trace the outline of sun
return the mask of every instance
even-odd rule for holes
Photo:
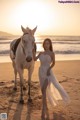
[[[32,28],[36,26],[37,24],[39,31],[40,32],[41,32],[45,31],[48,27],[50,23],[49,18],[50,20],[51,15],[50,17],[50,12],[48,7],[46,3],[45,5],[45,3],[36,1],[37,2],[26,2],[22,4],[22,3],[19,5],[18,6],[15,10],[12,16],[12,17],[14,21],[14,26],[21,26],[22,25],[27,27],[28,26]]]

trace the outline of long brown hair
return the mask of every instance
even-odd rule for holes
[[[52,42],[51,39],[47,38],[46,38],[43,43],[43,47],[45,51],[44,45],[46,41],[48,41],[50,45],[50,46],[49,50],[53,52]]]

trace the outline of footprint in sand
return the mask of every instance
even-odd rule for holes
[[[0,86],[1,86],[5,85],[5,82],[0,82]]]
[[[80,81],[79,77],[77,80],[76,78],[76,81]]]
[[[67,79],[66,79],[62,81],[59,81],[59,83],[67,82],[69,80]]]

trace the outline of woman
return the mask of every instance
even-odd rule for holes
[[[55,105],[54,106],[58,104],[59,102],[57,101],[62,100],[65,102],[69,102],[69,98],[66,92],[63,88],[59,83],[55,77],[51,69],[54,67],[55,63],[55,55],[53,51],[52,44],[51,40],[48,38],[44,40],[43,44],[44,52],[40,52],[38,56],[35,57],[34,55],[34,59],[37,60],[39,57],[41,64],[39,68],[39,76],[41,88],[42,94],[43,105],[42,114],[42,119],[45,120],[45,116],[46,114],[48,119],[47,103],[46,100],[46,95],[47,95],[49,102],[50,100],[51,105]]]

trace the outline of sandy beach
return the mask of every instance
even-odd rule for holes
[[[12,65],[11,63],[0,63],[0,113],[7,113],[8,115],[8,120],[41,120],[42,102],[42,96],[41,94],[39,80],[38,75],[39,61],[35,63],[35,66],[32,78],[31,87],[31,94],[33,102],[30,104],[27,103],[28,95],[27,96],[27,91],[28,90],[24,91],[24,104],[22,105],[19,104],[20,94],[20,88],[19,79],[18,77],[17,88],[18,88],[16,92],[13,91],[14,83],[14,75]],[[66,106],[59,106],[53,107],[48,103],[49,112],[50,120],[80,120],[80,61],[72,60],[74,61],[57,61],[53,69],[52,69],[56,77],[60,83],[65,89],[69,95],[71,100],[71,102]],[[25,69],[24,75],[24,79],[26,79],[26,89],[27,87],[27,72]]]

